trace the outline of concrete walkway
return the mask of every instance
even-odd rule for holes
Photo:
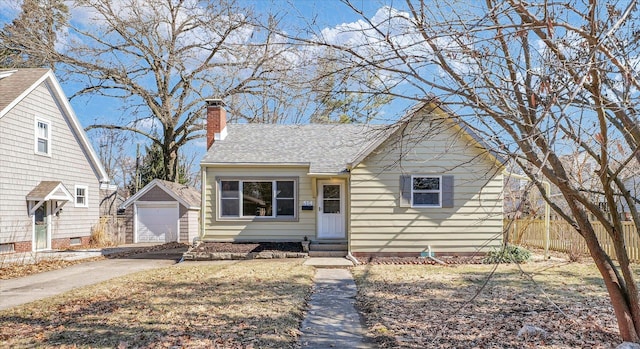
[[[0,280],[0,310],[53,296],[81,287],[90,285],[114,278],[141,271],[174,265],[181,257],[186,248],[178,249],[163,250],[140,254],[126,258],[105,260],[78,264],[57,270],[35,274],[20,278],[4,280]]]
[[[372,344],[365,340],[362,321],[354,306],[357,289],[350,271],[346,269],[327,269],[321,268],[316,270],[315,283],[315,288],[310,301],[310,308],[302,324],[302,335],[300,341],[302,348],[320,349],[325,348],[374,348]]]

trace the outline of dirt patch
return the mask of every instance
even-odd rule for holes
[[[357,259],[363,264],[378,265],[442,265],[437,261],[443,262],[448,265],[471,264],[483,264],[483,257],[459,257],[455,256],[437,257],[438,261],[429,258],[419,257],[374,257],[360,258]]]
[[[102,251],[106,258],[112,259],[129,257],[134,255],[158,251],[183,248],[186,250],[188,246],[187,244],[175,242],[171,242],[160,245],[149,246],[143,247],[136,247],[118,248],[118,247],[111,249],[107,248]]]
[[[250,243],[229,243],[207,242],[203,242],[190,252],[203,253],[235,253],[270,252],[302,252],[302,247],[300,243],[296,242],[272,242]]]

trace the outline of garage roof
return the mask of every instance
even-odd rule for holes
[[[134,195],[125,201],[119,208],[125,208],[136,201],[143,196],[153,188],[157,187],[163,190],[181,204],[189,209],[199,210],[201,205],[201,197],[200,192],[196,189],[187,185],[177,183],[158,179],[154,179]]]

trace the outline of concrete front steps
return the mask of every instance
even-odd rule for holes
[[[348,253],[348,249],[346,241],[344,242],[340,241],[334,242],[321,242],[313,241],[309,246],[309,257],[346,257]]]

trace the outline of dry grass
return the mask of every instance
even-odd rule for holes
[[[231,263],[185,263],[172,267],[134,274],[70,292],[59,296],[0,312],[0,347],[25,347],[92,348],[96,347],[123,348],[137,347],[148,348],[182,347],[191,348],[279,348],[296,347],[299,325],[303,316],[307,297],[311,292],[313,269],[302,266],[302,260],[262,260]]]
[[[384,348],[613,348],[621,342],[611,307],[604,286],[596,269],[587,263],[554,264],[541,262],[522,265],[523,269],[534,277],[535,284],[515,266],[500,265],[476,300],[465,305],[480,289],[491,272],[492,265],[464,265],[448,267],[425,265],[374,265],[357,267],[354,271],[359,290],[356,303],[364,314],[370,335]],[[547,330],[547,336],[518,337],[518,332],[526,323]]]

